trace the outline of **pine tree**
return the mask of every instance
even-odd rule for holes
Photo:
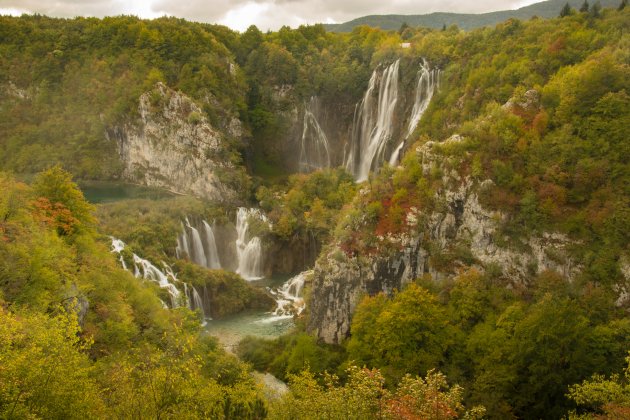
[[[626,6],[627,4],[627,0],[622,0],[620,4],[619,5],[618,9],[619,11],[623,10]]]
[[[591,8],[589,14],[592,17],[596,18],[600,16],[601,6],[600,2],[598,0]]]
[[[558,16],[563,17],[568,16],[570,15],[572,10],[571,7],[568,2],[563,6],[563,7],[560,12],[560,15]]]
[[[588,12],[589,10],[589,4],[587,0],[585,0],[581,7],[580,7],[579,11],[582,12]]]

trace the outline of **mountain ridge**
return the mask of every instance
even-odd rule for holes
[[[350,32],[357,26],[365,25],[380,28],[384,30],[398,30],[404,23],[416,27],[425,27],[437,29],[455,24],[462,29],[469,30],[486,26],[492,26],[511,18],[526,20],[536,16],[542,18],[550,18],[558,16],[563,6],[567,3],[577,11],[583,2],[579,0],[548,0],[512,10],[503,10],[478,14],[468,13],[435,12],[426,14],[408,15],[396,14],[363,16],[349,21],[337,24],[324,24],[325,29],[330,32]],[[605,8],[617,7],[619,2],[615,0],[599,0],[600,5]]]

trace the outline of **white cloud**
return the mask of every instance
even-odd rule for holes
[[[420,14],[443,11],[475,13],[516,8],[536,2],[533,0],[350,0],[162,0],[0,0],[0,14],[18,15],[27,12],[63,17],[132,14],[145,18],[153,18],[165,15],[170,15],[196,21],[224,24],[238,30],[243,30],[253,23],[262,30],[277,29],[284,24],[293,27],[307,23],[330,22],[344,22],[361,16],[373,14]]]

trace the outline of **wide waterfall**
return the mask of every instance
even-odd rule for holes
[[[433,96],[439,85],[440,70],[436,69],[431,69],[427,61],[423,59],[418,72],[418,79],[415,92],[414,103],[409,121],[406,135],[392,154],[389,161],[390,165],[394,165],[399,161],[402,150],[405,144],[406,139],[412,135],[418,124],[422,116],[428,107]]]
[[[262,249],[260,237],[253,237],[248,240],[249,221],[250,215],[265,220],[265,218],[258,209],[249,209],[240,207],[237,212],[236,229],[237,233],[236,246],[238,261],[238,266],[236,273],[247,280],[255,280],[263,278],[262,265]]]
[[[218,254],[214,234],[211,226],[205,221],[202,222],[202,226],[198,229],[190,224],[189,220],[186,217],[185,224],[182,224],[182,233],[177,237],[176,257],[183,258],[186,256],[195,263],[202,266],[213,269],[220,269],[221,265]],[[205,233],[205,243],[200,232],[201,228]]]
[[[276,300],[277,306],[274,312],[274,316],[288,317],[301,314],[305,307],[304,300],[302,296],[302,292],[307,276],[312,275],[313,271],[309,270],[301,273],[293,277],[286,282],[277,290],[270,290],[270,292],[276,296]]]
[[[310,101],[305,105],[303,123],[303,127],[300,146],[299,167],[300,172],[310,172],[318,169],[327,168],[331,166],[329,143],[325,133],[318,122],[317,117],[319,105],[316,97],[311,97]]]
[[[384,154],[386,146],[393,134],[393,119],[398,97],[399,64],[401,60],[397,60],[382,71],[380,66],[372,73],[367,90],[355,113],[352,132],[351,149],[346,162],[346,168],[353,174],[358,182],[366,180],[371,170],[379,166],[384,159]]]

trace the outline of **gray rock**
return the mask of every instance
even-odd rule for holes
[[[222,133],[211,126],[200,107],[187,96],[158,82],[153,90],[141,95],[138,109],[139,119],[133,123],[117,126],[108,130],[108,137],[116,141],[123,166],[122,177],[127,180],[149,186],[165,188],[178,193],[190,194],[209,199],[223,201],[233,200],[238,194],[219,180],[216,172],[234,170],[234,166],[227,160],[220,157],[222,151],[229,147]],[[229,126],[230,135],[237,136],[243,134],[240,122],[231,120]]]

